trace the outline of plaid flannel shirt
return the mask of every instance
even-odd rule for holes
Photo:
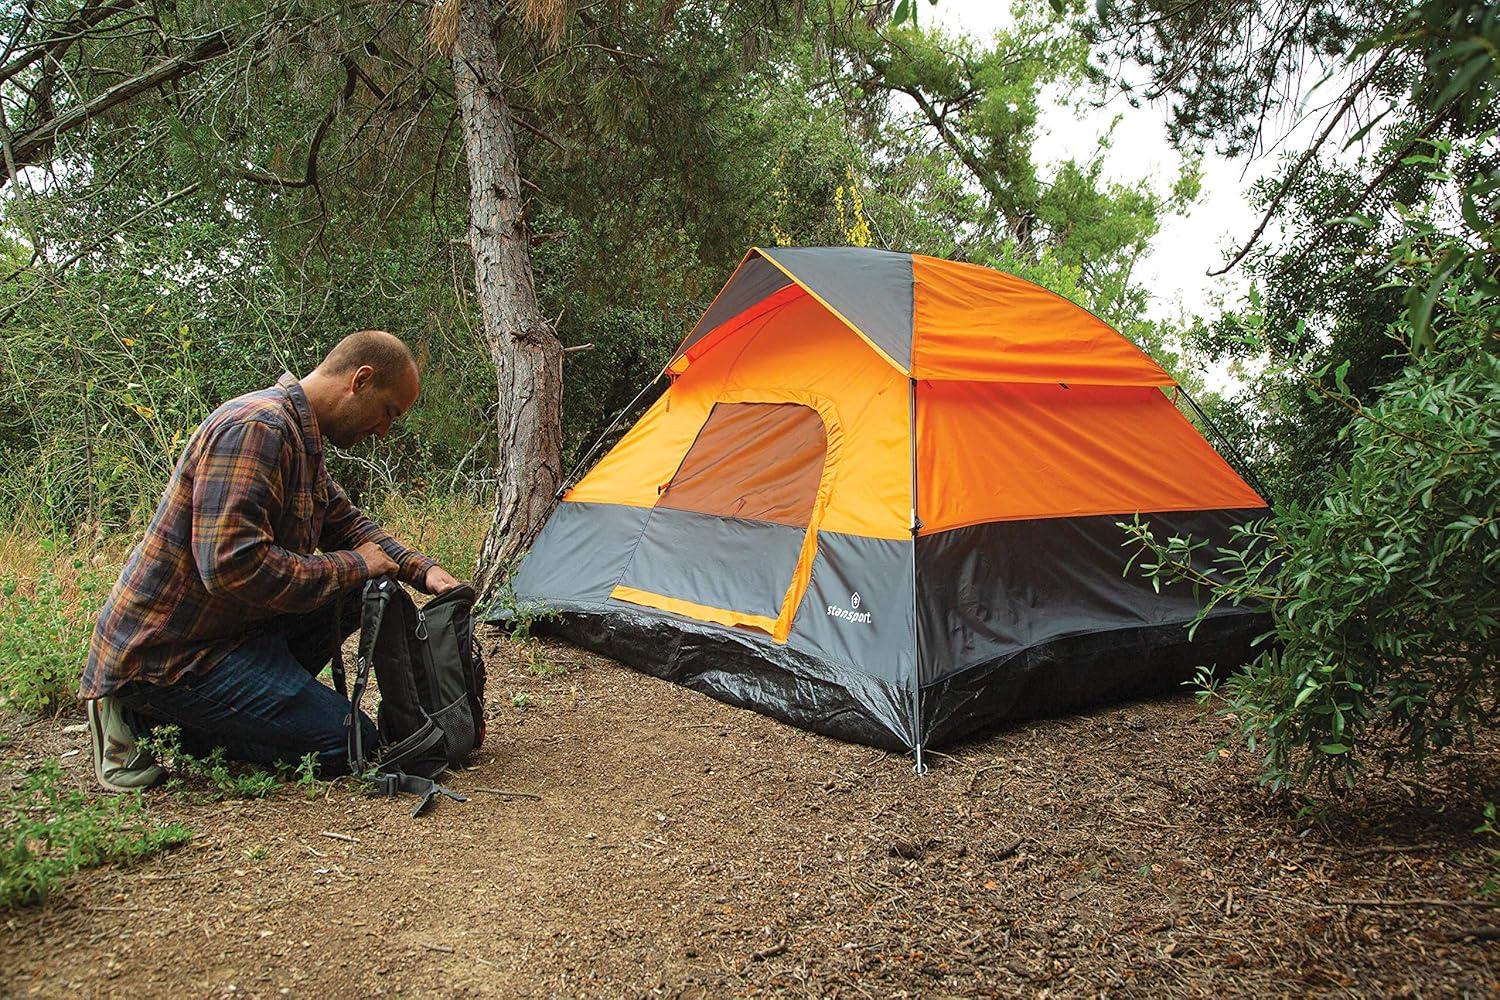
[[[311,610],[370,577],[367,562],[352,549],[375,540],[398,565],[401,580],[419,586],[435,561],[401,544],[356,508],[325,469],[321,433],[305,394],[295,378],[287,373],[272,387],[228,401],[212,413],[189,439],[142,541],[133,550],[100,613],[80,685],[81,698],[98,698],[131,681],[165,685],[211,669],[274,616]]]

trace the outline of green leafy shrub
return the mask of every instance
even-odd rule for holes
[[[41,902],[56,884],[80,869],[110,863],[130,863],[189,842],[193,833],[181,824],[160,824],[145,813],[139,792],[93,799],[77,788],[63,787],[63,770],[54,760],[25,777],[20,787],[0,797],[0,827],[6,831],[0,845],[0,910]]]
[[[1413,215],[1390,265],[1391,284],[1408,289],[1406,310],[1391,333],[1410,348],[1402,372],[1366,404],[1347,390],[1343,366],[1318,373],[1307,388],[1346,410],[1347,461],[1335,465],[1321,500],[1288,504],[1215,555],[1217,574],[1194,572],[1192,555],[1206,543],[1186,538],[1157,539],[1145,523],[1125,525],[1142,569],[1158,584],[1199,587],[1209,607],[1225,602],[1267,606],[1274,621],[1273,639],[1247,668],[1207,688],[1225,700],[1221,711],[1251,749],[1264,753],[1264,778],[1277,789],[1319,778],[1347,786],[1371,763],[1416,765],[1493,725],[1500,716],[1500,405],[1500,290],[1495,197],[1500,177],[1479,175],[1464,190],[1466,233],[1448,234]]]
[[[33,714],[50,713],[71,703],[85,661],[95,616],[113,581],[113,567],[92,566],[81,556],[72,558],[66,566],[56,558],[57,544],[50,537],[39,542],[42,557],[31,579],[9,573],[0,578],[0,612],[8,622],[0,634],[0,705]]]
[[[556,611],[539,602],[523,598],[515,592],[511,582],[514,567],[502,574],[503,583],[499,587],[492,602],[477,615],[479,620],[494,620],[509,638],[525,644],[533,638],[536,624],[559,620],[560,616]]]

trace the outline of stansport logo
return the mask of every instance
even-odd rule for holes
[[[850,594],[849,607],[843,607],[831,604],[827,606],[826,614],[831,617],[858,624],[870,624],[872,620],[872,613],[868,610],[860,611],[862,600],[858,592]]]

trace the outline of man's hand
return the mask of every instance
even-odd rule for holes
[[[424,589],[429,593],[435,595],[441,594],[460,585],[460,582],[440,566],[434,565],[428,570],[424,582]]]
[[[398,573],[399,566],[385,551],[377,542],[367,541],[359,545],[354,551],[361,556],[369,568],[371,579],[387,575],[394,575]]]

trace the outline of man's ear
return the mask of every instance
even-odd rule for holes
[[[372,366],[364,365],[356,369],[350,381],[351,392],[358,393],[372,384],[375,372]]]

